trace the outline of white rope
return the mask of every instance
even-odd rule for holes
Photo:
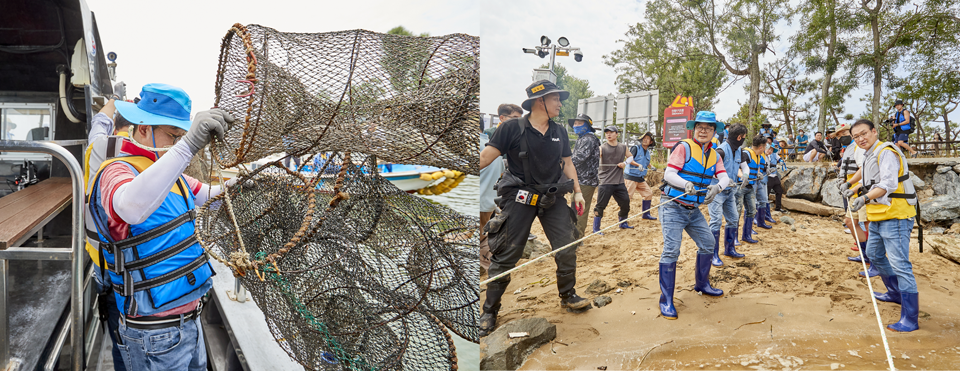
[[[886,354],[890,370],[892,371],[896,370],[893,362],[891,353],[885,333],[875,296],[873,295],[873,291],[868,269],[864,255],[865,254],[864,249],[859,249],[862,266],[864,267],[865,279],[868,285],[869,293],[876,316],[878,325],[880,329],[880,333]],[[857,242],[859,242],[859,239],[857,231],[858,223],[854,223],[851,207],[847,207],[847,213],[851,221],[852,226],[851,230]]]
[[[585,236],[560,248],[554,250],[513,268],[479,283],[481,286],[485,285],[493,281],[503,277],[530,264],[557,253],[561,251],[577,244],[585,240],[590,237],[597,235],[622,223],[628,221],[649,211],[665,203],[670,202],[686,195],[688,195],[685,193],[671,199],[652,206],[647,209],[614,224],[608,226],[598,231]]]

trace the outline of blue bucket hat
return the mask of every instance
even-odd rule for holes
[[[724,123],[717,121],[714,113],[709,111],[699,111],[696,116],[695,120],[687,121],[686,126],[686,130],[693,130],[697,122],[711,123],[714,124],[716,133],[724,130]]]
[[[187,130],[191,127],[190,115],[192,107],[191,99],[183,89],[165,84],[152,83],[143,86],[140,96],[140,101],[136,104],[128,102],[116,101],[115,105],[120,114],[128,121],[134,124],[154,126],[159,125],[168,125]]]

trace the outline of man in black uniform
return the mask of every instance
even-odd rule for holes
[[[560,114],[561,102],[570,95],[548,80],[540,80],[525,88],[528,98],[521,106],[530,113],[518,119],[513,119],[501,124],[480,154],[480,168],[483,169],[502,154],[507,154],[508,168],[498,186],[499,206],[503,211],[487,223],[488,241],[492,254],[489,276],[494,277],[514,267],[521,257],[534,218],[539,218],[545,234],[554,250],[579,239],[580,233],[575,227],[576,213],[564,202],[564,194],[574,190],[574,205],[579,213],[583,213],[584,201],[572,161],[567,130],[550,119]],[[557,284],[562,308],[583,309],[590,306],[589,301],[577,295],[574,288],[575,282],[577,245],[555,254]],[[507,276],[488,284],[480,322],[481,336],[485,336],[494,330],[502,296],[511,279]],[[559,184],[561,175],[565,175],[569,180]]]

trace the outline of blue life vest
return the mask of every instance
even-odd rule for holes
[[[734,150],[727,141],[725,141],[717,147],[725,154],[720,158],[723,163],[724,168],[728,175],[728,176],[735,177],[741,161],[741,155],[742,151],[738,149]],[[714,185],[719,183],[719,179],[713,178],[710,185]]]
[[[99,181],[105,167],[114,162],[119,162],[127,166],[137,175],[154,162],[144,156],[125,156],[104,161],[97,173],[90,196],[89,208],[97,228],[101,251],[113,288],[118,308],[121,313],[132,316],[149,316],[185,305],[202,297],[212,286],[211,277],[215,274],[202,248],[196,238],[194,221],[196,217],[194,197],[185,179],[181,176],[158,208],[142,223],[129,226],[129,238],[115,242],[109,233],[107,217],[100,198]],[[117,265],[116,253],[122,257]]]
[[[706,190],[715,174],[718,160],[717,152],[712,148],[708,146],[706,153],[698,143],[692,139],[684,139],[677,144],[677,146],[685,146],[686,152],[685,161],[683,167],[678,173],[681,178],[694,184],[695,189],[698,193],[694,195],[684,195],[685,190],[674,186],[664,181],[664,190],[668,197],[672,198],[683,195],[678,200],[691,204],[702,204],[706,195]]]
[[[896,113],[895,118],[895,122],[897,123],[901,123],[907,120],[902,110]],[[913,117],[912,119],[912,116],[909,124],[903,124],[899,126],[900,130],[904,132],[908,131],[912,129]]]
[[[760,163],[759,165],[761,174],[758,174],[758,178],[761,184],[767,184],[767,178],[769,170],[768,167],[768,159],[766,153],[760,153],[759,156]]]
[[[640,167],[634,166],[628,163],[624,169],[625,174],[634,177],[645,177],[649,164],[651,160],[651,151],[643,149],[642,145],[636,145],[637,153],[633,160],[641,165]]]
[[[749,171],[748,180],[750,185],[755,185],[761,171],[765,171],[765,161],[762,156],[758,156],[751,147],[746,149],[748,156],[747,160],[748,162]],[[737,180],[742,181],[742,178]]]

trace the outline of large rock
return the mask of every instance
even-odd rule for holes
[[[936,172],[941,174],[952,170],[950,166],[941,165],[936,167]]]
[[[946,171],[948,172],[934,174],[931,185],[936,195],[947,195],[953,197],[960,196],[960,177],[952,171]]]
[[[937,221],[951,221],[960,218],[960,202],[954,197],[947,195],[940,195],[920,203],[920,216],[922,220],[926,222]]]
[[[585,291],[586,293],[591,295],[596,296],[606,293],[613,290],[613,287],[610,286],[605,282],[601,280],[597,279],[589,284]]]
[[[528,355],[540,346],[553,340],[556,336],[556,326],[543,318],[525,318],[512,321],[505,324],[491,334],[481,340],[481,351],[480,370],[514,370],[520,367]],[[529,336],[512,339],[507,335],[512,332],[527,332]]]
[[[838,187],[843,181],[840,179],[832,179],[826,181],[823,185],[821,191],[822,204],[834,207],[841,208],[843,207],[843,198]]]
[[[926,183],[918,177],[911,171],[909,173],[911,181],[913,182],[915,188],[919,189],[920,188],[926,187]]]
[[[547,253],[551,251],[551,247],[544,243],[539,241],[540,237],[535,239],[529,240],[526,242],[522,256],[523,259],[528,259],[538,257],[543,254]]]
[[[960,164],[953,166],[953,171],[957,173],[960,173]]]
[[[924,238],[925,245],[931,248],[934,253],[954,262],[960,264],[960,240],[950,235],[937,235]]]
[[[801,198],[812,201],[818,201],[820,198],[820,191],[823,184],[830,172],[826,166],[809,166],[798,168],[790,172],[790,174],[784,178],[782,183],[785,190],[785,196],[795,198]]]
[[[844,210],[800,199],[782,198],[782,205],[786,208],[790,210],[816,215],[823,216],[842,215]]]

